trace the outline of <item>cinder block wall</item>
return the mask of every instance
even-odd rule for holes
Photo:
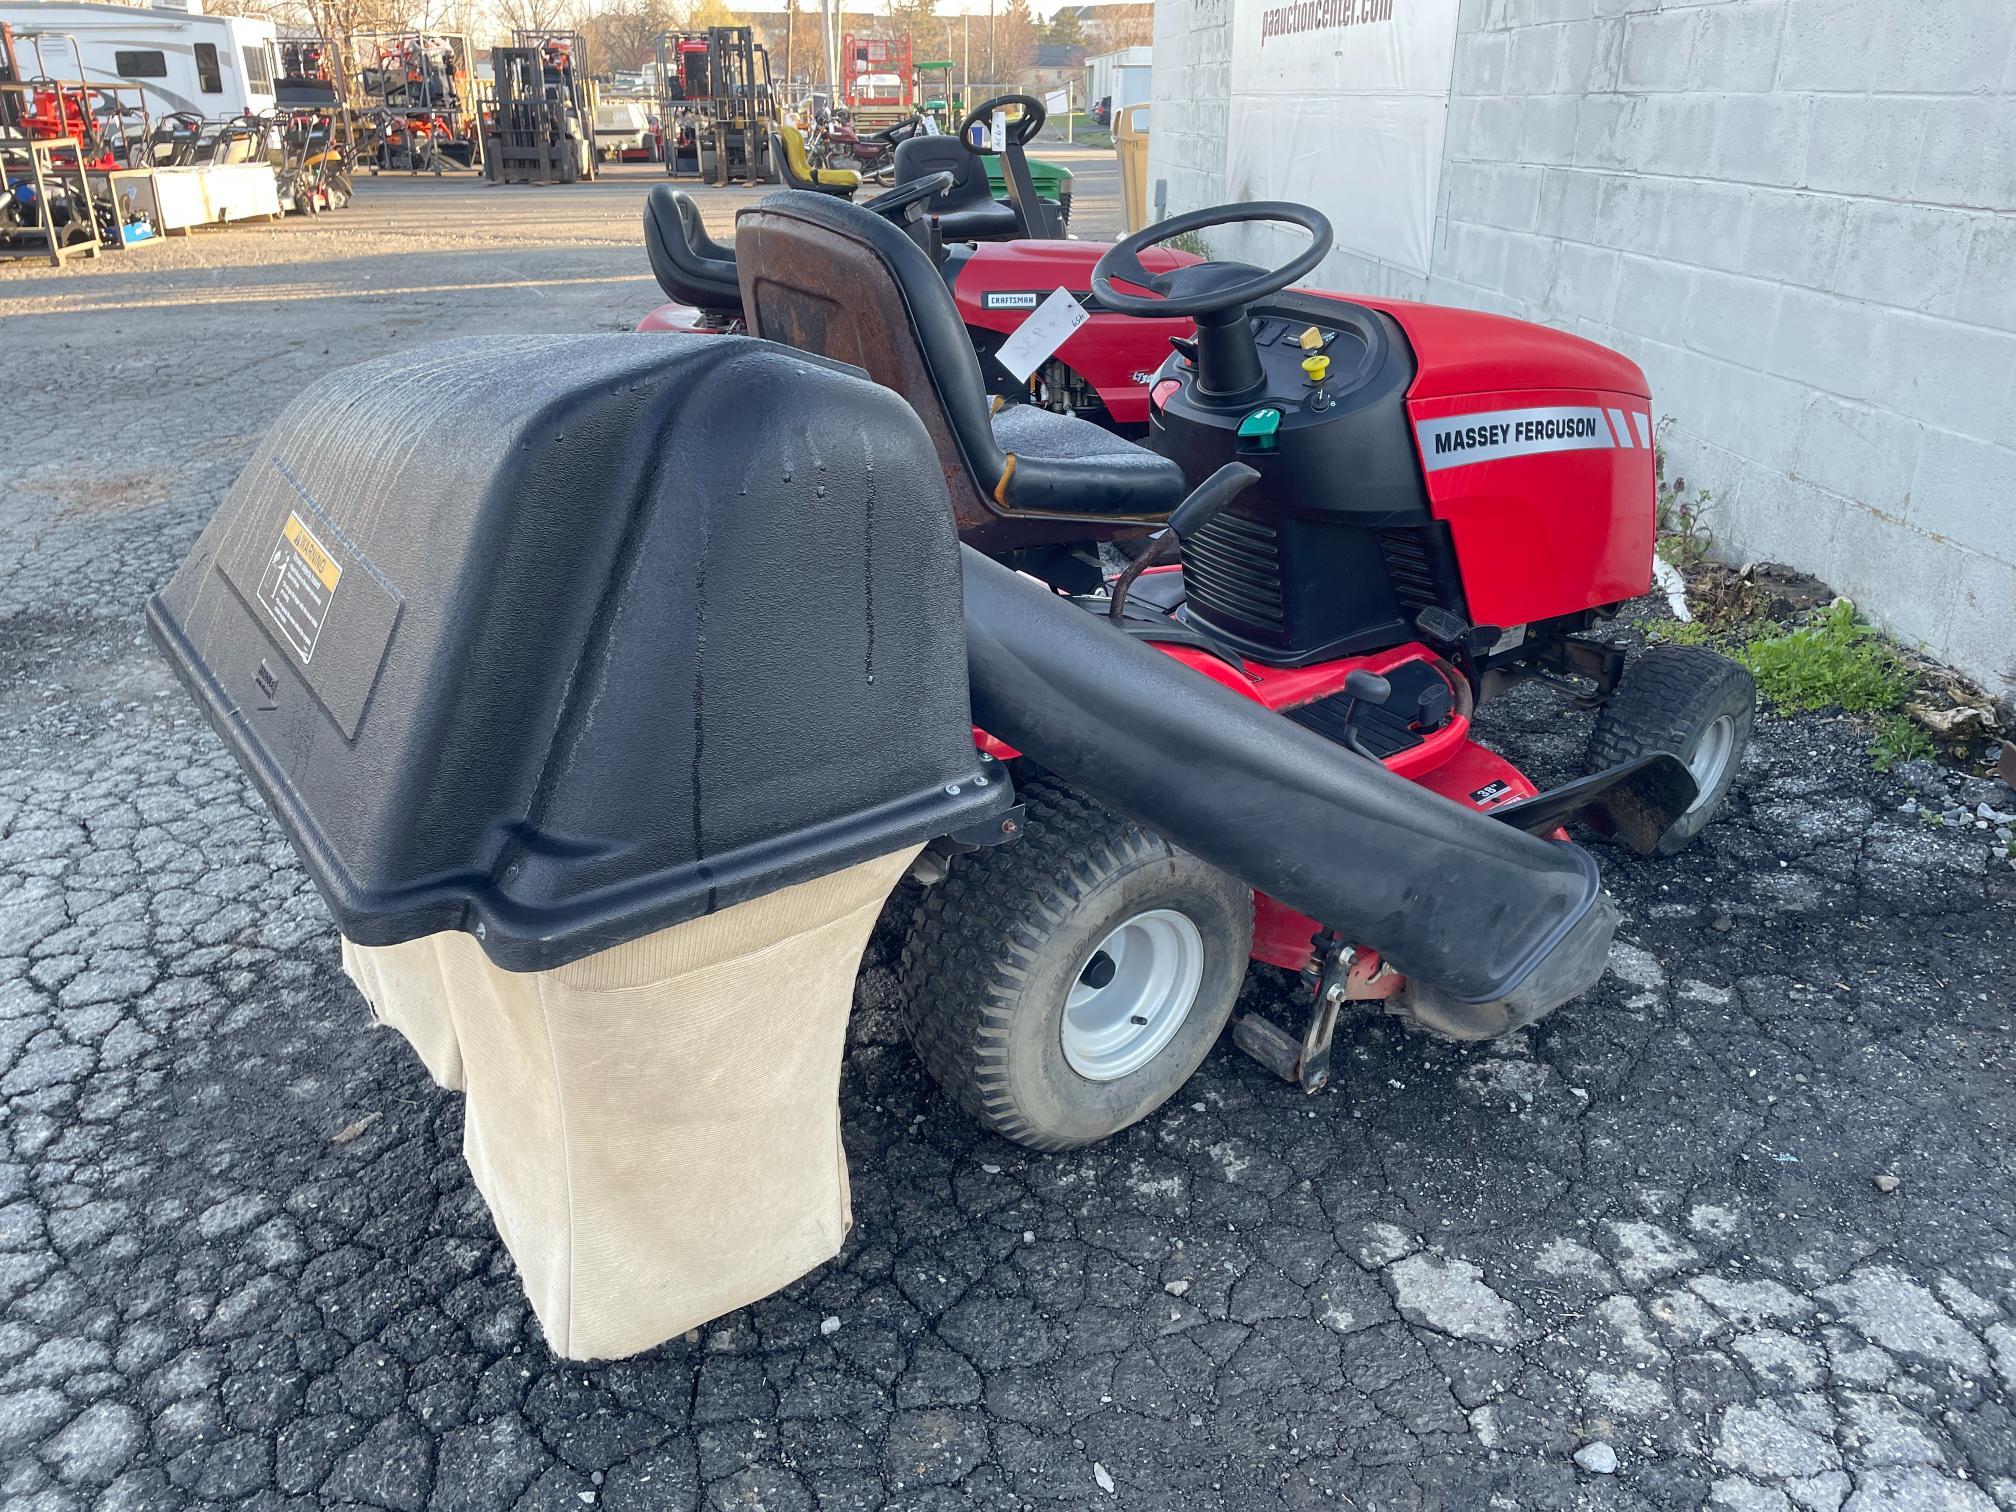
[[[1969,671],[2002,698],[2016,697],[2016,3],[2006,0],[1463,0],[1433,263],[1425,280],[1340,255],[1326,272],[1334,285],[1484,307],[1568,327],[1629,353],[1647,369],[1675,471],[1714,496],[1709,521],[1722,556],[1784,560],[1819,574],[1894,633]],[[1196,107],[1224,90],[1230,11],[1224,0],[1158,0],[1151,176],[1167,179],[1172,211],[1223,197],[1222,110]]]

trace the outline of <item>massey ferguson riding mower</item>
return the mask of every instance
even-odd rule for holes
[[[902,877],[922,884],[901,956],[906,1009],[923,1063],[983,1124],[1040,1149],[1097,1140],[1148,1114],[1189,1076],[1225,1027],[1249,958],[1300,969],[1307,989],[1289,1026],[1242,1017],[1236,1042],[1314,1092],[1345,1014],[1386,1010],[1458,1038],[1508,1032],[1586,991],[1604,971],[1616,916],[1569,822],[1657,851],[1684,844],[1723,797],[1751,722],[1748,681],[1705,654],[1650,652],[1624,680],[1618,654],[1580,632],[1648,580],[1652,500],[1648,401],[1636,367],[1581,340],[1490,317],[1284,292],[1328,247],[1323,218],[1294,205],[1249,206],[1179,218],[1107,250],[1093,282],[1111,308],[1197,323],[1156,374],[1151,448],[1048,412],[1004,451],[970,342],[932,260],[888,220],[824,196],[785,193],[741,216],[735,257],[753,336],[494,337],[437,343],[327,375],[285,411],[170,584],[149,603],[149,628],[292,842],[337,923],[347,973],[442,1085],[465,1092],[464,1153],[554,1350],[580,1359],[633,1353],[776,1289],[837,1252],[850,1221],[837,1089],[854,978],[866,936]],[[1547,794],[1469,736],[1476,701],[1533,676],[1602,702],[1591,776]],[[1311,251],[1272,272],[1214,261],[1155,273],[1141,259],[1158,236],[1261,217],[1304,226]],[[1167,519],[1165,534],[1123,576],[1075,599],[992,558]]]
[[[1305,1023],[1242,1019],[1234,1038],[1287,1078],[1320,1089],[1339,1010],[1365,1000],[1458,1039],[1497,1035],[1531,1022],[1562,999],[1513,986],[1537,957],[1472,949],[1470,930],[1539,902],[1530,877],[1495,893],[1475,857],[1433,877],[1362,843],[1312,852],[1307,836],[1339,796],[1298,767],[1307,740],[1407,779],[1421,822],[1483,815],[1505,830],[1556,838],[1570,818],[1646,852],[1679,850],[1726,795],[1755,717],[1749,674],[1700,648],[1657,647],[1625,677],[1624,652],[1586,632],[1649,585],[1656,519],[1651,414],[1644,374],[1623,356],[1571,335],[1478,312],[1288,290],[1330,250],[1328,220],[1302,205],[1252,204],[1180,215],[1103,251],[1089,281],[1096,300],[1122,317],[1193,322],[1152,375],[1149,446],[1029,405],[1012,435],[990,422],[980,367],[938,270],[888,221],[814,196],[783,194],[740,215],[736,251],[749,332],[855,365],[910,399],[936,444],[964,540],[1021,566],[1049,548],[1169,520],[1155,547],[1094,596],[1037,598],[977,558],[967,564],[968,648],[980,749],[1009,765],[1028,810],[1021,844],[953,857],[917,912],[902,967],[912,1036],[937,1079],[988,1127],[1042,1149],[1110,1135],[1172,1095],[1219,1037],[1250,957],[1303,972],[1311,987]],[[1470,715],[1480,701],[1536,678],[1600,707],[1585,778],[1551,794],[1470,737]],[[1273,271],[1220,261],[1152,269],[1143,258],[1160,241],[1234,224],[1273,221],[1301,229],[1306,250]],[[1195,696],[1209,686],[1274,719],[1228,724]],[[1593,870],[1553,882],[1600,911]],[[1106,633],[1072,656],[1089,612]],[[1130,640],[1163,656],[1121,659]]]

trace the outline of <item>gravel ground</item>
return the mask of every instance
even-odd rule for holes
[[[890,1005],[890,933],[870,947],[843,1096],[857,1225],[843,1256],[783,1294],[633,1361],[583,1369],[548,1354],[459,1156],[461,1112],[343,981],[327,919],[278,832],[143,638],[139,602],[170,573],[277,407],[325,367],[451,332],[621,328],[651,300],[634,223],[643,176],[570,193],[388,182],[346,217],[198,237],[65,272],[0,267],[12,412],[0,514],[0,1234],[0,1499],[10,1506],[991,1507],[1723,1508],[1762,1512],[2016,1512],[2016,1098],[2011,1089],[2016,875],[1988,832],[1926,823],[1901,805],[1979,801],[1932,770],[1875,775],[1848,724],[1764,719],[1727,817],[1684,856],[1658,863],[1600,853],[1625,921],[1609,978],[1532,1032],[1475,1049],[1410,1036],[1375,1016],[1347,1028],[1332,1093],[1308,1101],[1224,1045],[1165,1112],[1096,1150],[1042,1158],[982,1136],[921,1075]],[[1573,771],[1588,721],[1539,696],[1497,710],[1493,733],[1545,779]]]

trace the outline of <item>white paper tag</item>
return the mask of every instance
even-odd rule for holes
[[[1046,297],[1003,343],[997,352],[998,361],[1019,381],[1026,381],[1039,365],[1057,351],[1089,318],[1089,314],[1066,288],[1059,287]]]
[[[992,114],[991,120],[990,149],[996,155],[1003,153],[1007,144],[1007,115],[1005,110],[997,109]]]

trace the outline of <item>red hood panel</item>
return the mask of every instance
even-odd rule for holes
[[[1413,302],[1339,294],[1329,295],[1389,314],[1403,329],[1416,357],[1417,374],[1408,396],[1411,400],[1534,389],[1591,389],[1649,398],[1649,385],[1639,365],[1618,352],[1575,335],[1525,321],[1477,311]]]

